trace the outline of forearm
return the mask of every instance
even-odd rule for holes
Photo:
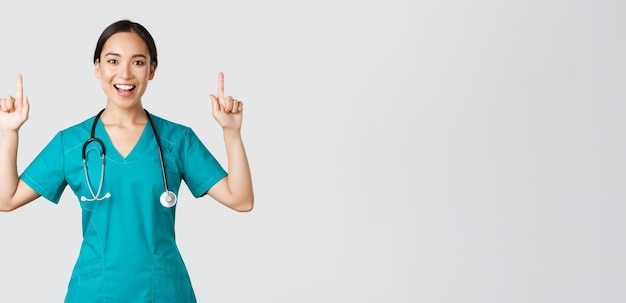
[[[0,209],[6,209],[10,207],[10,203],[16,191],[19,178],[17,172],[17,153],[19,137],[18,130],[5,130],[0,132]]]
[[[232,208],[245,211],[253,209],[254,199],[250,168],[242,139],[240,129],[234,130],[224,129],[224,138],[228,162],[228,187],[231,194],[233,203]]]

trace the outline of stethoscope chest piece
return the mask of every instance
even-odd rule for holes
[[[166,191],[162,193],[160,197],[160,203],[165,207],[170,208],[174,206],[177,202],[177,198],[175,194],[171,191]]]

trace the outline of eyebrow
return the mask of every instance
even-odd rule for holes
[[[114,56],[121,57],[121,55],[117,53],[113,52],[109,52],[104,55],[106,56]],[[131,57],[133,58],[140,57],[146,59],[147,59],[147,56],[143,54],[136,54]]]

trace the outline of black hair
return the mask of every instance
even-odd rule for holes
[[[138,34],[146,44],[148,48],[151,62],[156,66],[158,62],[157,59],[157,54],[156,45],[153,38],[146,28],[140,24],[129,20],[120,20],[109,25],[102,33],[98,40],[94,54],[93,62],[99,61],[105,42],[113,35],[120,32],[130,32]]]

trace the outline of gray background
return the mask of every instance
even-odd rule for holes
[[[624,302],[626,298],[625,157],[626,1],[460,1],[391,1],[373,0],[351,1],[172,1],[167,5],[152,1],[1,1],[0,95],[14,94],[16,73],[24,73],[25,91],[32,103],[31,118],[22,128],[18,165],[21,172],[56,132],[95,114],[106,102],[93,70],[92,57],[96,41],[104,27],[124,17],[145,24],[157,41],[160,65],[144,99],[144,106],[156,114],[192,127],[225,166],[225,155],[219,125],[211,118],[208,94],[216,91],[217,72],[226,73],[226,92],[245,101],[244,139],[252,166],[257,205],[252,213],[238,214],[207,198],[194,200],[185,186],[181,191],[177,225],[178,240],[200,302]],[[12,213],[0,214],[0,302],[61,302],[80,246],[80,210],[74,195],[67,189],[59,206],[40,199]]]

